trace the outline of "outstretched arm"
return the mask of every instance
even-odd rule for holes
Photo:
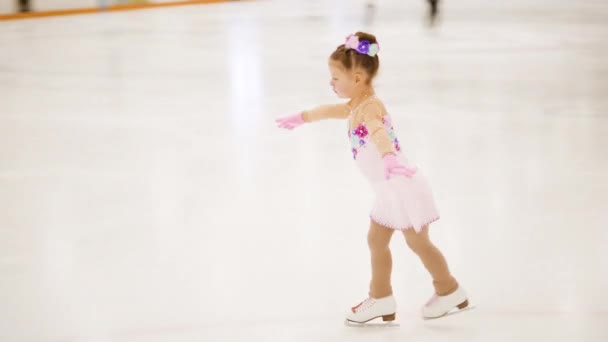
[[[347,118],[350,114],[350,107],[346,104],[331,104],[329,105],[322,105],[317,107],[310,110],[307,110],[302,113],[302,117],[305,122],[312,122],[327,119],[343,119]]]
[[[325,119],[346,119],[350,114],[350,107],[346,104],[334,104],[332,105],[324,105],[305,111],[288,116],[279,118],[275,120],[279,127],[291,130],[305,123],[308,123]]]

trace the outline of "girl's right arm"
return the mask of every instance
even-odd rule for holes
[[[351,109],[346,103],[342,104],[322,105],[310,110],[303,111],[302,115],[302,119],[306,122],[312,122],[327,119],[346,119],[350,114]]]

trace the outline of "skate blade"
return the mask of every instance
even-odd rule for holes
[[[353,322],[346,319],[344,322],[345,325],[349,327],[362,328],[391,328],[398,327],[401,325],[400,324],[393,321],[385,322],[367,322],[363,323]]]
[[[451,316],[471,310],[475,309],[477,307],[474,305],[470,305],[465,308],[461,309],[456,308],[445,314],[441,316],[432,318],[423,317],[424,320],[435,320],[448,317]]]

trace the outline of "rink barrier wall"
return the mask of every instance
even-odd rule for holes
[[[161,2],[155,3],[143,3],[123,4],[109,5],[104,7],[81,8],[41,11],[34,11],[26,13],[22,13],[0,14],[0,21],[7,20],[13,20],[61,16],[76,15],[123,11],[147,9],[191,5],[196,5],[218,3],[232,2],[236,0],[184,0],[182,1]]]

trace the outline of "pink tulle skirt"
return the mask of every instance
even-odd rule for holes
[[[394,176],[386,181],[384,174],[384,165],[380,153],[370,144],[359,150],[356,157],[356,163],[363,174],[369,181],[375,193],[375,200],[369,217],[378,224],[392,229],[403,230],[412,228],[419,233],[423,227],[439,219],[439,215],[433,195],[427,180],[420,169],[410,178],[403,176]],[[414,167],[402,153],[398,153],[398,159],[403,165]]]

